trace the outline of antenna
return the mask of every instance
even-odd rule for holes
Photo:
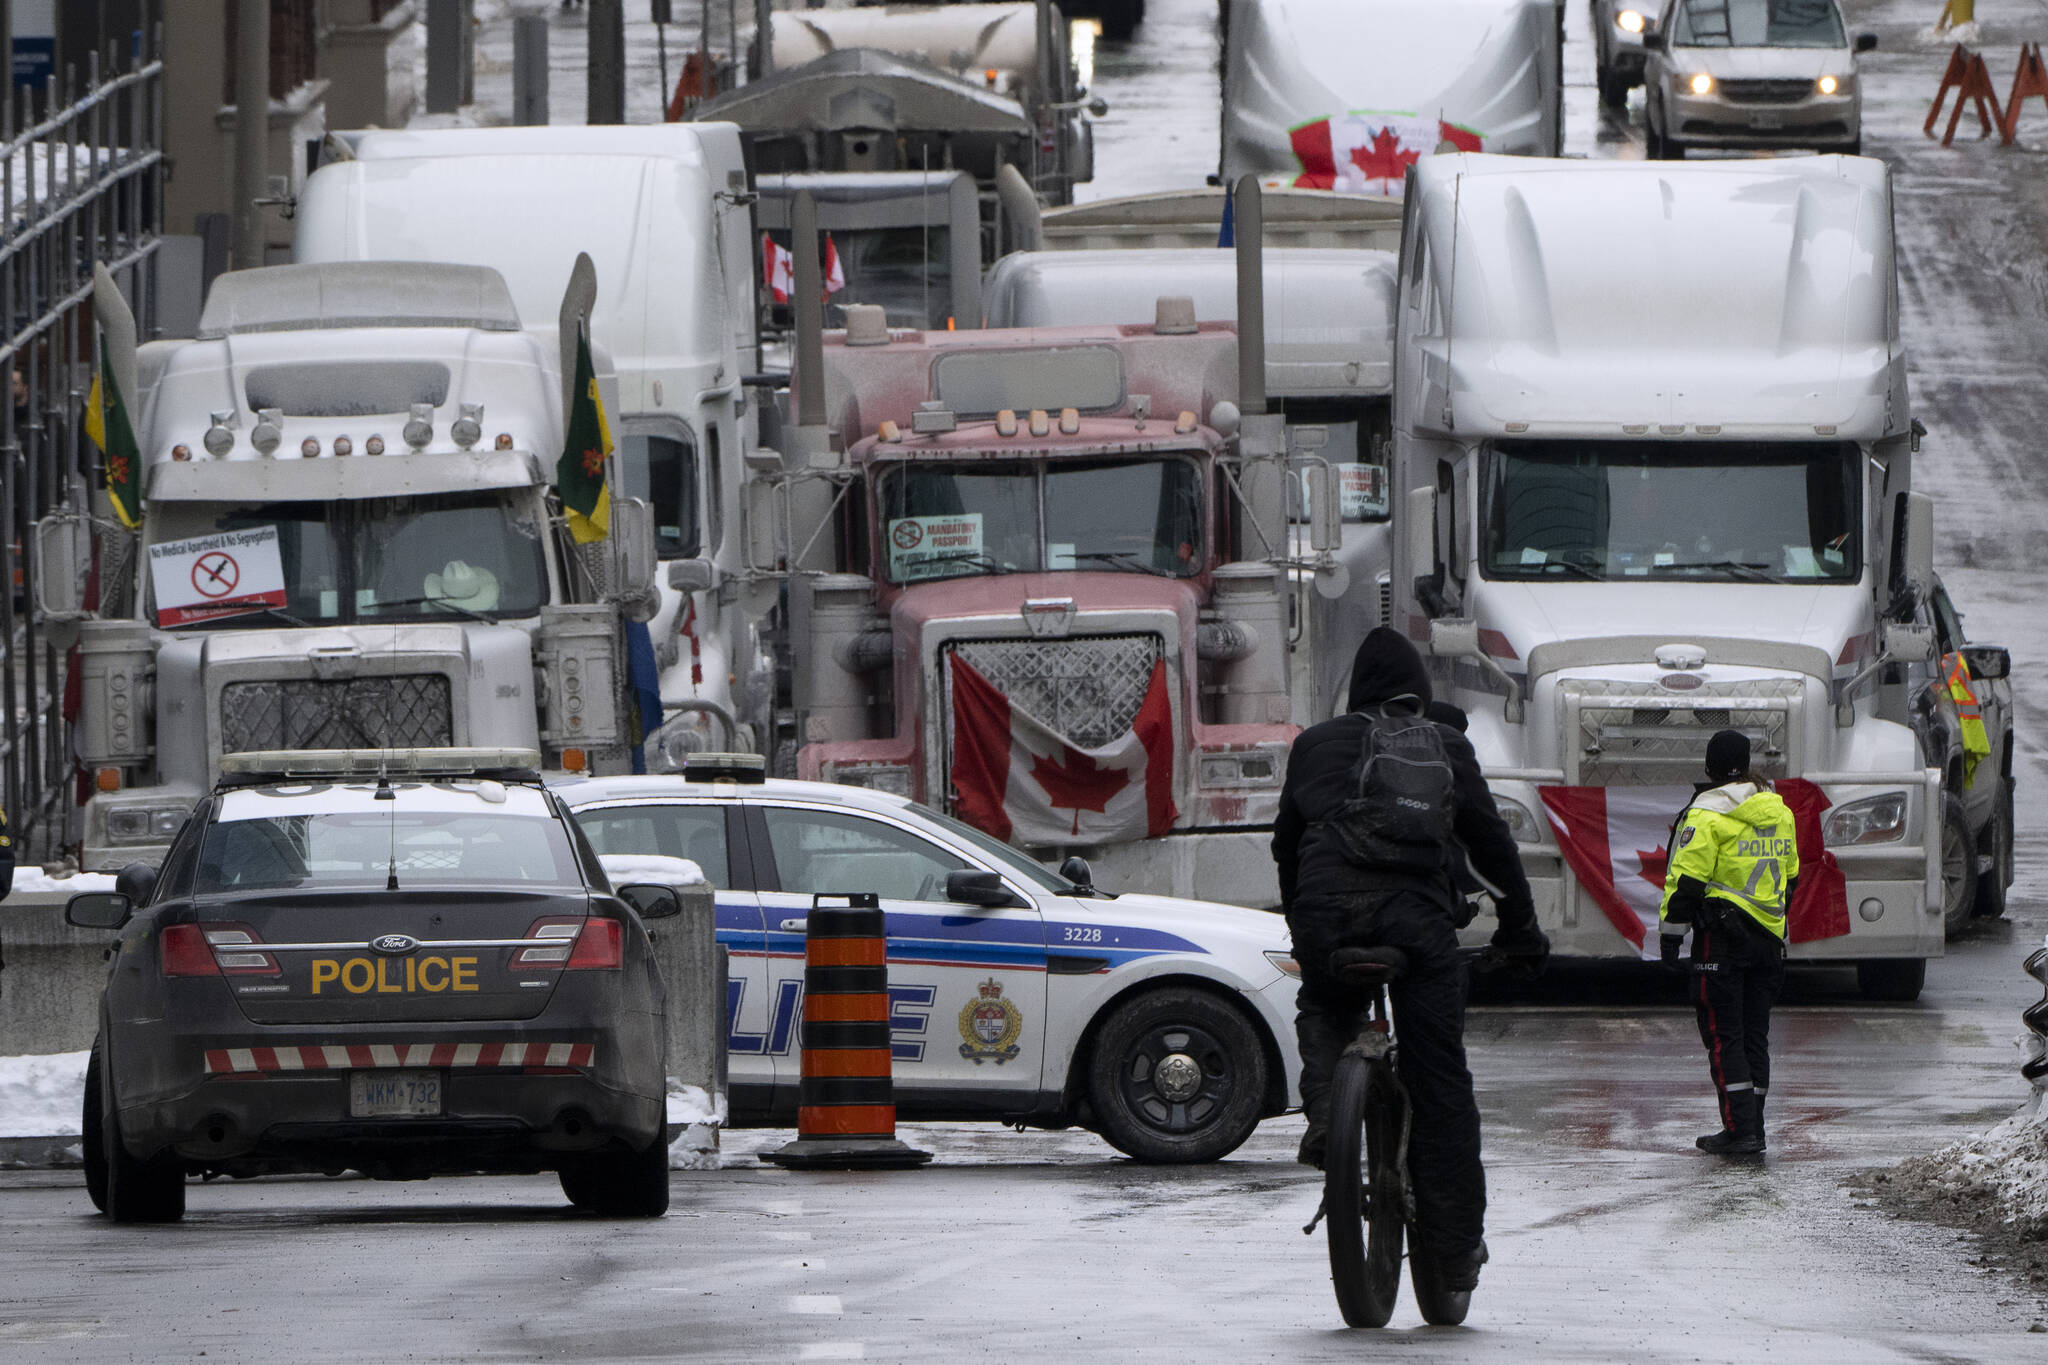
[[[386,763],[380,765],[377,786],[372,799],[392,802],[389,826],[390,832],[386,890],[394,892],[400,890],[396,870],[396,808],[395,795],[388,778],[388,745]]]

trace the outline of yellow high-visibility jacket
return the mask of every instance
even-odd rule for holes
[[[1661,932],[1681,935],[1689,925],[1671,919],[1672,899],[1683,877],[1692,877],[1703,885],[1706,897],[1738,908],[1782,940],[1786,935],[1786,913],[1790,885],[1800,869],[1793,815],[1783,800],[1768,787],[1749,782],[1733,782],[1699,793],[1681,818],[1669,855],[1660,919]]]

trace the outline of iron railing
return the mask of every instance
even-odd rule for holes
[[[0,574],[12,589],[0,594],[0,704],[4,704],[4,738],[0,738],[0,795],[24,856],[40,857],[76,838],[66,827],[76,803],[64,699],[65,640],[36,618],[33,558],[25,553],[35,521],[60,507],[110,518],[99,453],[84,433],[84,407],[97,350],[90,303],[95,264],[104,261],[132,300],[142,338],[157,334],[156,259],[162,221],[162,67],[159,37],[123,56],[113,49],[50,77],[40,88],[12,89],[0,102],[0,359],[12,401],[0,405]],[[103,537],[98,551],[102,577],[134,551],[124,533]]]

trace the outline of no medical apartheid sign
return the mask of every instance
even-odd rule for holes
[[[150,545],[151,580],[160,626],[170,627],[285,605],[286,597],[278,528],[272,525]]]

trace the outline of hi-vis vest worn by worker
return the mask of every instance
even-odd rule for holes
[[[1973,788],[1975,772],[1981,759],[1989,755],[1990,747],[1987,730],[1983,722],[1981,705],[1972,688],[1968,665],[1962,654],[1956,651],[1944,659],[1944,682],[1957,711],[1964,751],[1964,789]]]
[[[1774,791],[1750,782],[1734,782],[1699,793],[1681,820],[1670,851],[1660,918],[1666,916],[1681,877],[1691,876],[1704,885],[1706,898],[1738,907],[1781,940],[1786,937],[1786,890],[1800,869],[1793,816],[1786,804]]]

